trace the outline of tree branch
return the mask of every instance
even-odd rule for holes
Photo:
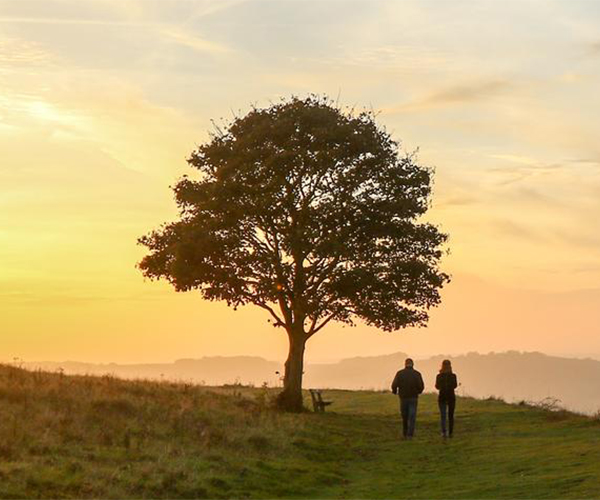
[[[276,327],[281,326],[285,327],[286,325],[271,307],[264,303],[254,302],[254,304],[268,311],[275,320],[275,325]]]
[[[307,339],[309,338],[320,330],[325,326],[334,318],[335,314],[336,313],[331,313],[328,317],[323,320],[319,326],[315,326],[316,324],[316,318],[312,321],[311,327],[307,333]]]

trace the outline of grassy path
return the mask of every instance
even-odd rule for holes
[[[328,426],[346,434],[343,447],[351,451],[343,464],[344,484],[331,485],[322,492],[325,497],[387,498],[600,498],[600,423],[571,414],[546,412],[521,406],[509,405],[496,401],[459,400],[456,437],[445,442],[439,435],[437,407],[434,395],[421,397],[416,439],[409,442],[397,439],[400,429],[396,398],[381,394],[339,392],[332,398],[337,400],[337,415],[328,415]],[[348,433],[355,437],[348,441]]]

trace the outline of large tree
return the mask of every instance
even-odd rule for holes
[[[185,176],[173,187],[180,212],[179,220],[165,225],[138,240],[151,251],[138,265],[146,277],[167,279],[177,291],[199,290],[206,300],[224,300],[233,307],[251,303],[267,311],[275,327],[281,327],[289,338],[289,354],[285,364],[284,387],[277,401],[282,408],[294,411],[302,410],[303,358],[307,341],[332,321],[352,324],[355,318],[386,331],[426,324],[429,308],[440,303],[439,290],[450,278],[438,268],[447,236],[435,226],[419,220],[430,205],[432,170],[418,165],[413,155],[402,154],[396,141],[375,121],[375,114],[342,109],[326,98],[311,96],[303,99],[294,97],[238,117],[212,134],[210,140],[192,153],[187,163],[201,173],[194,179]]]

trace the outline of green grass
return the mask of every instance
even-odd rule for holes
[[[455,439],[444,442],[439,436],[435,396],[426,394],[420,401],[416,440],[401,442],[397,398],[389,394],[364,391],[325,391],[326,398],[335,402],[328,414],[281,414],[271,410],[265,401],[274,394],[261,389],[207,388],[182,384],[124,381],[108,377],[69,377],[58,374],[28,372],[10,367],[0,367],[0,498],[307,498],[600,498],[600,422],[564,412],[552,412],[490,400],[458,399]]]

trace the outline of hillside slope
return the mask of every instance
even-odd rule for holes
[[[275,497],[360,498],[600,498],[600,422],[564,412],[554,413],[522,406],[513,406],[494,400],[459,399],[456,438],[445,443],[438,435],[435,397],[427,395],[421,399],[417,438],[411,442],[400,441],[396,398],[389,394],[373,392],[328,391],[325,396],[335,402],[327,414],[282,415],[269,410],[263,401],[273,395],[260,389],[206,388],[182,384],[124,381],[109,377],[74,377],[0,367],[0,498],[140,498],[144,497],[179,498],[271,498]]]

